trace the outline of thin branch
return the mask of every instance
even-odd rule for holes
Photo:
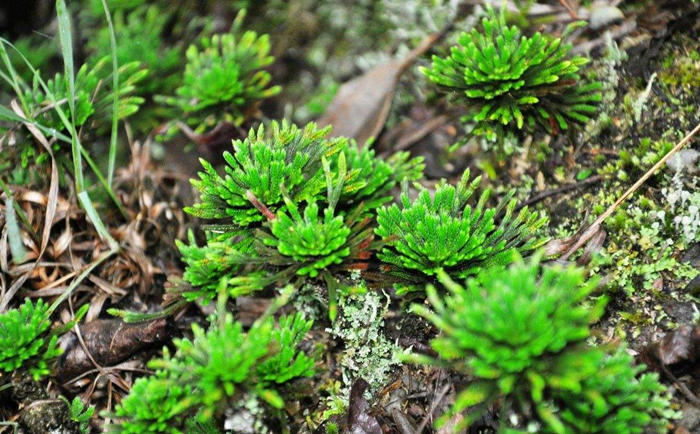
[[[514,213],[525,207],[533,204],[552,196],[568,192],[569,191],[581,188],[599,182],[604,178],[600,175],[596,175],[594,176],[582,181],[565,185],[558,188],[542,192],[529,198],[515,208]]]

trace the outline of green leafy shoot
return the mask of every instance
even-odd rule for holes
[[[558,415],[567,431],[593,433],[622,433],[661,432],[666,430],[667,420],[674,417],[675,413],[671,409],[665,387],[660,382],[656,373],[643,373],[645,365],[634,365],[634,358],[627,353],[625,346],[620,346],[614,353],[606,357],[601,364],[597,373],[584,381],[580,391],[558,391],[553,399],[561,409]]]
[[[284,213],[279,213],[277,217],[271,224],[271,232],[273,236],[265,239],[266,244],[277,248],[281,255],[290,256],[296,261],[304,263],[309,262],[300,268],[297,273],[302,275],[307,274],[312,277],[317,276],[319,271],[331,264],[339,264],[351,252],[346,243],[351,229],[344,224],[343,216],[334,216],[332,208],[325,208],[322,220],[318,214],[318,205],[314,202],[305,207],[303,218],[299,213],[298,208],[290,201],[287,207],[291,215]]]
[[[25,369],[37,380],[41,377],[50,374],[49,363],[62,352],[57,346],[57,336],[49,333],[50,322],[49,315],[49,306],[39,299],[35,305],[27,298],[24,304],[17,309],[11,309],[0,315],[0,371],[11,372],[20,368]]]
[[[369,218],[364,217],[364,207],[358,206],[349,214],[338,214],[334,209],[343,190],[347,171],[344,155],[340,155],[338,176],[334,178],[328,162],[323,163],[327,182],[333,182],[333,178],[340,180],[336,185],[328,184],[326,206],[321,218],[318,201],[307,203],[302,211],[283,189],[282,194],[286,205],[273,216],[268,210],[260,214],[268,218],[253,232],[246,229],[210,237],[205,247],[198,248],[191,236],[191,245],[178,244],[183,255],[183,259],[188,265],[183,278],[193,285],[194,289],[181,295],[190,300],[203,296],[205,300],[211,300],[222,284],[230,296],[238,296],[262,289],[276,282],[287,282],[295,276],[299,276],[294,286],[300,286],[307,277],[313,278],[335,266],[340,270],[350,267],[357,262],[368,259],[372,235]]]
[[[408,153],[397,153],[385,161],[376,157],[373,150],[366,148],[360,149],[355,142],[344,138],[327,138],[331,127],[318,129],[314,123],[307,124],[303,129],[284,121],[280,123],[273,121],[266,128],[262,124],[257,130],[251,129],[246,140],[233,141],[233,153],[225,152],[223,156],[226,163],[225,176],[221,176],[209,162],[200,160],[204,169],[192,183],[199,192],[201,202],[184,210],[200,218],[211,219],[229,218],[235,226],[246,227],[261,222],[286,206],[283,190],[294,204],[328,199],[321,194],[327,189],[327,185],[342,183],[343,188],[337,200],[338,209],[348,214],[361,203],[366,211],[373,209],[391,199],[390,190],[400,181],[417,179],[422,173],[422,160],[418,158],[410,159]],[[343,179],[339,179],[339,157],[344,153],[345,165]],[[330,182],[326,177],[322,162],[323,157],[327,159],[330,173]]]
[[[417,179],[422,171],[421,159],[410,159],[407,153],[397,153],[385,161],[375,157],[373,150],[359,148],[355,142],[342,138],[327,139],[330,128],[318,129],[312,122],[302,129],[284,121],[253,129],[245,140],[233,141],[234,153],[224,152],[225,176],[220,175],[210,163],[201,160],[204,170],[192,183],[199,190],[201,202],[185,210],[201,218],[228,220],[232,224],[210,225],[205,246],[197,246],[192,234],[189,245],[178,243],[187,267],[183,278],[194,287],[181,295],[190,300],[201,297],[211,301],[221,284],[226,286],[230,296],[243,295],[298,276],[294,284],[301,284],[306,277],[315,278],[334,266],[339,270],[358,267],[371,256],[372,228],[372,210],[391,199],[390,190],[400,181]]]
[[[279,319],[279,326],[272,331],[272,339],[277,347],[277,353],[263,361],[257,368],[257,373],[264,382],[275,383],[283,383],[298,377],[309,377],[313,375],[314,360],[310,357],[297,349],[313,324],[313,320],[307,320],[298,312],[296,315],[284,316]]]
[[[129,433],[152,432],[182,432],[188,420],[194,417],[201,423],[206,424],[244,394],[252,394],[274,408],[281,408],[284,403],[275,387],[296,378],[313,375],[314,360],[298,350],[298,346],[313,323],[304,319],[300,314],[280,318],[279,325],[275,327],[273,318],[268,316],[256,322],[246,334],[240,323],[233,321],[232,315],[219,309],[218,316],[213,318],[210,329],[206,331],[193,323],[193,339],[176,339],[174,343],[176,351],[172,357],[165,347],[163,359],[152,360],[148,366],[158,369],[155,375],[137,380],[130,393],[115,410],[114,417],[121,419],[121,425],[110,427],[113,432]]]
[[[181,295],[187,300],[192,301],[202,298],[206,301],[212,300],[216,295],[217,291],[222,283],[237,276],[245,264],[253,262],[254,250],[252,246],[253,238],[249,236],[228,236],[209,239],[204,246],[197,246],[193,231],[189,231],[189,245],[177,240],[176,242],[186,266],[183,276],[184,280],[190,283],[192,288]],[[246,294],[250,291],[229,288],[229,295],[233,297]]]
[[[439,296],[435,287],[429,284],[427,291],[432,310],[422,305],[413,305],[413,310],[433,323],[442,334],[430,342],[440,358],[434,360],[425,356],[408,356],[414,361],[450,367],[458,372],[469,375],[472,380],[467,388],[459,392],[451,411],[443,418],[442,423],[456,413],[471,409],[463,423],[468,424],[476,418],[497,399],[505,399],[504,407],[525,415],[534,407],[541,418],[548,419],[548,425],[557,426],[562,424],[556,417],[546,417],[548,403],[545,399],[555,391],[580,392],[586,379],[597,372],[604,356],[602,350],[586,346],[585,341],[590,333],[589,325],[600,318],[607,300],[603,296],[592,306],[585,304],[585,299],[596,287],[596,280],[584,280],[584,271],[573,267],[540,266],[538,256],[526,263],[519,259],[507,269],[493,268],[484,269],[463,286],[453,282],[443,270],[438,273],[439,279],[449,292],[445,297]]]
[[[192,185],[200,191],[201,202],[184,210],[200,218],[230,218],[233,224],[243,227],[262,221],[266,218],[251,200],[251,197],[273,213],[284,205],[282,189],[286,190],[291,200],[296,203],[315,199],[325,187],[321,161],[322,157],[330,158],[346,146],[346,139],[325,139],[331,128],[317,129],[315,124],[309,123],[303,130],[285,121],[280,124],[273,121],[267,130],[262,124],[257,130],[251,129],[248,137],[242,141],[233,141],[233,153],[225,152],[223,156],[227,164],[225,168],[226,176],[222,178],[211,164],[204,160],[200,160],[205,172],[199,172],[199,180],[192,180]]]
[[[414,202],[409,199],[408,190],[401,195],[402,208],[395,204],[378,209],[376,234],[382,237],[385,247],[377,254],[378,258],[390,265],[388,272],[409,282],[420,283],[442,271],[456,278],[463,278],[474,274],[483,268],[493,265],[505,265],[513,261],[517,252],[524,253],[535,249],[543,244],[544,240],[534,236],[535,231],[544,224],[546,220],[524,208],[514,216],[515,200],[511,198],[514,192],[508,193],[495,208],[487,208],[486,203],[490,195],[490,190],[485,190],[474,207],[468,203],[480,182],[480,176],[469,182],[470,173],[467,169],[456,188],[443,182],[438,185],[432,199],[429,190],[422,189]]]
[[[71,420],[77,423],[80,433],[87,434],[90,432],[90,422],[95,410],[95,406],[85,406],[79,396],[75,396],[72,402],[68,402],[65,398],[61,397],[68,404],[69,404]]]
[[[116,93],[112,92],[111,74],[105,71],[109,58],[105,57],[91,67],[86,64],[81,67],[75,77],[75,99],[74,103],[75,115],[74,121],[76,127],[83,126],[91,116],[99,116],[102,126],[111,116],[113,108],[112,100]],[[65,104],[69,99],[69,80],[58,72],[55,77],[47,81],[48,90],[46,93],[35,80],[31,89],[26,90],[29,112],[36,121],[47,127],[61,132],[67,128],[54,108],[54,98],[60,104]],[[143,102],[143,98],[129,95],[134,91],[136,84],[146,75],[138,69],[138,63],[132,63],[120,67],[119,72],[122,78],[120,89],[116,94],[120,99],[117,108],[117,119],[121,120],[137,112],[139,107]]]
[[[201,38],[200,47],[192,44],[186,51],[187,62],[181,84],[176,90],[177,96],[160,98],[162,101],[175,107],[183,113],[188,124],[196,126],[195,131],[200,133],[220,120],[239,125],[246,119],[245,111],[258,101],[276,95],[282,89],[278,86],[268,87],[272,76],[263,69],[275,60],[269,55],[270,47],[268,35],[258,35],[253,31],[247,31],[240,35],[236,33],[245,14],[243,10],[236,19],[231,33]]]
[[[468,33],[463,33],[447,58],[433,56],[431,68],[422,69],[430,80],[461,97],[472,109],[471,114],[464,119],[476,125],[474,133],[486,135],[491,140],[504,137],[506,127],[531,128],[540,123],[551,134],[567,129],[570,123],[585,123],[596,110],[596,105],[601,99],[600,82],[585,83],[580,74],[580,68],[589,61],[583,57],[570,55],[572,45],[563,41],[571,31],[586,23],[576,22],[568,27],[560,39],[537,32],[530,37],[525,36],[516,26],[508,27],[505,20],[505,7],[501,9],[501,13],[497,16],[492,7],[488,6],[489,17],[482,19],[482,31],[475,29]]]

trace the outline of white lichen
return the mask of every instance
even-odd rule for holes
[[[384,316],[388,310],[390,299],[386,294],[374,291],[367,291],[350,297],[341,298],[339,305],[339,315],[332,329],[327,329],[331,334],[342,341],[345,345],[340,362],[342,369],[344,389],[348,391],[355,379],[362,378],[370,384],[374,391],[386,385],[388,377],[394,366],[400,363],[395,356],[399,347],[387,339],[383,331],[384,323]]]

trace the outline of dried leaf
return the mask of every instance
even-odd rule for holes
[[[364,74],[345,83],[341,86],[336,96],[324,114],[318,121],[319,126],[333,125],[332,135],[354,138],[362,146],[370,137],[376,137],[383,127],[388,116],[396,86],[401,75],[415,60],[429,49],[439,38],[442,34],[438,33],[427,37],[418,46],[402,59],[392,61],[375,67]]]
[[[369,413],[370,407],[369,403],[364,399],[363,395],[369,386],[365,380],[358,378],[354,383],[351,389],[350,396],[348,419],[348,431],[353,434],[382,434],[382,430],[376,418]]]
[[[160,319],[149,322],[133,323],[126,323],[119,319],[101,319],[81,325],[79,329],[87,349],[82,346],[75,331],[63,335],[59,340],[59,345],[64,351],[57,364],[56,376],[64,382],[95,367],[90,356],[99,364],[105,366],[112,365],[129,357],[139,350],[149,345],[163,342],[167,337],[165,319]],[[91,355],[86,354],[86,349]]]
[[[603,246],[606,239],[607,233],[604,228],[600,227],[598,231],[585,246],[584,250],[581,255],[576,262],[578,266],[584,266],[588,264],[596,253],[600,252]]]
[[[660,362],[664,366],[673,365],[682,362],[696,363],[700,358],[700,326],[693,327],[689,325],[685,325],[667,334],[659,341],[650,344],[642,353],[642,360],[649,364],[654,365]]]
[[[26,250],[24,247],[22,239],[21,232],[16,216],[14,206],[14,201],[12,198],[8,198],[5,203],[5,225],[8,235],[9,245],[14,264],[20,264],[24,262],[27,254]]]

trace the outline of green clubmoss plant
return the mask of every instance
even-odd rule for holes
[[[60,397],[69,405],[71,420],[76,423],[81,434],[86,434],[90,433],[90,422],[95,410],[95,406],[85,406],[85,405],[79,396],[74,397],[73,401],[70,402],[62,396]]]
[[[490,190],[485,190],[474,207],[468,203],[480,182],[480,176],[469,182],[470,173],[467,169],[456,188],[443,182],[438,185],[432,199],[429,190],[423,189],[412,202],[406,189],[401,196],[402,209],[396,204],[378,209],[376,234],[382,237],[385,246],[376,256],[389,265],[387,272],[408,282],[419,283],[443,271],[455,278],[463,278],[476,273],[482,268],[493,265],[505,265],[512,262],[517,252],[528,252],[540,246],[544,240],[534,236],[534,232],[545,223],[545,219],[524,208],[514,216],[515,201],[511,192],[494,208],[487,208],[486,203],[490,195]]]
[[[141,80],[138,84],[138,95],[142,96],[172,91],[177,85],[177,78],[174,74],[179,68],[181,61],[181,49],[176,46],[166,45],[162,35],[169,15],[154,5],[137,8],[128,14],[119,9],[114,12],[113,23],[117,44],[116,57],[119,65],[125,65],[137,62],[142,69],[147,69],[150,79]],[[91,51],[91,59],[97,60],[110,55],[112,51],[109,28],[101,27],[88,41],[88,47]],[[101,9],[100,3],[100,15],[104,15]]]
[[[509,419],[508,414],[525,415],[529,413],[557,432],[563,432],[561,417],[556,415],[547,399],[552,393],[563,392],[585,393],[584,382],[598,370],[604,355],[602,350],[588,347],[585,342],[590,333],[589,325],[600,318],[607,300],[603,297],[592,305],[586,305],[586,299],[596,287],[596,280],[584,280],[584,271],[573,267],[540,266],[539,257],[528,262],[518,261],[506,269],[492,268],[484,269],[463,286],[453,282],[444,271],[439,271],[439,279],[449,292],[445,297],[439,296],[436,288],[429,284],[427,291],[432,310],[422,305],[413,305],[414,311],[434,324],[441,334],[430,343],[440,357],[436,360],[423,356],[416,356],[414,360],[449,367],[471,378],[469,385],[458,394],[452,408],[442,420],[467,409],[471,410],[463,422],[468,425],[493,403],[500,398],[504,425]]]
[[[111,67],[108,57],[104,57],[91,67],[85,64],[77,71],[75,78],[75,116],[74,123],[76,127],[83,126],[90,118],[96,118],[100,120],[99,124],[104,128],[111,116],[114,92],[112,88]],[[55,109],[54,100],[63,108],[64,112],[68,111],[67,101],[70,93],[68,80],[62,73],[58,73],[46,82],[48,94],[35,79],[31,86],[18,79],[22,94],[17,97],[25,106],[24,108],[38,125],[58,131],[64,131],[66,127]],[[120,81],[118,90],[119,102],[117,115],[118,119],[123,119],[136,113],[143,102],[143,98],[135,95],[136,86],[145,76],[146,71],[139,69],[139,63],[135,62],[124,65],[119,68]]]
[[[225,312],[221,303],[217,315],[213,320],[210,328],[207,332],[193,323],[193,339],[174,339],[176,351],[172,356],[165,347],[163,359],[153,359],[148,365],[158,370],[153,376],[141,378],[135,382],[130,393],[116,408],[113,416],[121,420],[121,424],[111,427],[112,432],[130,433],[159,432],[182,433],[189,419],[195,418],[199,423],[208,424],[221,415],[227,407],[233,405],[246,394],[252,394],[275,409],[283,408],[284,402],[274,387],[295,378],[313,375],[314,360],[297,348],[313,323],[304,319],[300,314],[280,318],[278,327],[274,325],[273,318],[268,316],[255,323],[246,334],[240,323],[234,321],[232,315]]]
[[[199,173],[199,180],[192,180],[193,186],[200,191],[200,202],[184,210],[200,218],[213,219],[230,218],[233,226],[246,227],[255,222],[261,222],[266,218],[253,203],[252,198],[274,213],[285,204],[281,188],[285,188],[291,200],[296,203],[315,199],[325,187],[325,180],[322,170],[321,157],[330,158],[348,145],[346,139],[326,139],[331,128],[317,129],[315,124],[310,123],[303,130],[292,124],[272,122],[267,129],[262,125],[256,130],[251,128],[248,138],[233,142],[233,153],[226,151],[223,155],[226,162],[225,176],[221,176],[209,162],[199,159],[205,171]]]
[[[343,188],[336,204],[340,210],[346,211],[362,203],[366,211],[371,210],[391,199],[390,191],[400,180],[416,180],[422,173],[421,159],[409,159],[409,154],[404,152],[397,153],[385,160],[376,157],[374,151],[366,147],[360,148],[356,142],[343,138],[328,138],[330,127],[320,129],[313,123],[309,123],[302,129],[285,121],[281,123],[273,121],[266,128],[262,123],[258,129],[251,129],[247,138],[233,141],[233,152],[224,152],[223,157],[226,162],[224,177],[207,161],[200,160],[204,169],[192,183],[200,193],[201,202],[185,209],[189,213],[203,219],[230,219],[233,226],[243,228],[252,226],[268,218],[261,210],[261,206],[273,213],[285,208],[284,193],[295,203],[324,201],[328,183],[322,163],[323,158],[328,160],[331,183],[336,184],[342,181]],[[338,179],[340,153],[344,154],[346,171],[343,179]]]
[[[280,213],[276,219],[272,221],[270,230],[273,236],[266,239],[266,244],[276,247],[280,254],[290,257],[296,261],[305,264],[296,272],[302,275],[307,274],[315,278],[320,270],[331,264],[339,264],[350,252],[350,248],[346,243],[351,229],[345,225],[342,216],[334,216],[332,208],[326,208],[323,213],[323,219],[318,216],[318,205],[315,201],[305,207],[303,218],[300,214],[296,204],[290,202],[288,205],[289,213]]]
[[[246,31],[240,36],[237,31],[245,14],[239,14],[230,33],[202,38],[200,42],[201,48],[193,44],[186,51],[187,62],[180,86],[175,90],[176,96],[162,99],[166,103],[174,106],[182,112],[188,124],[196,126],[195,131],[200,132],[220,121],[225,121],[240,125],[246,118],[245,111],[258,101],[276,95],[282,89],[278,86],[268,86],[271,80],[271,75],[263,69],[275,60],[270,54],[269,36],[259,35],[253,31]]]
[[[344,183],[340,182],[327,190],[330,198],[323,212],[323,218],[319,218],[319,206],[316,201],[306,204],[303,210],[303,218],[298,205],[283,191],[283,196],[286,206],[274,215],[259,202],[254,201],[267,220],[256,229],[220,234],[209,239],[206,247],[201,250],[195,245],[186,246],[180,243],[183,260],[188,264],[184,279],[198,287],[182,295],[188,300],[202,296],[210,300],[222,284],[231,296],[243,295],[266,287],[277,282],[293,282],[295,287],[300,287],[307,278],[313,278],[322,273],[329,286],[329,303],[335,307],[334,291],[337,280],[326,270],[337,264],[341,269],[351,267],[354,263],[368,259],[373,230],[368,225],[371,219],[362,216],[364,208],[360,205],[348,214],[336,213],[335,206],[343,188]],[[340,159],[341,170],[338,177],[342,182],[347,172],[342,153]],[[326,162],[325,166],[327,182],[331,182],[330,164]]]
[[[537,32],[530,37],[526,36],[515,26],[507,27],[504,6],[498,16],[489,6],[489,16],[482,20],[483,31],[475,29],[460,36],[457,46],[452,47],[450,55],[444,59],[433,55],[431,67],[422,69],[429,79],[458,96],[472,108],[472,113],[464,119],[476,125],[474,133],[487,135],[492,140],[504,136],[506,127],[531,128],[539,124],[552,133],[567,129],[570,123],[586,123],[596,109],[595,105],[601,98],[599,82],[585,83],[580,74],[580,67],[589,61],[583,57],[570,55],[572,44],[563,42],[570,32],[584,23],[579,22],[569,26],[560,39]]]
[[[330,267],[348,268],[369,258],[372,239],[372,210],[391,199],[390,189],[403,179],[417,179],[423,167],[418,159],[409,160],[406,153],[396,154],[385,161],[376,157],[372,151],[344,138],[327,139],[330,128],[318,130],[313,122],[302,129],[287,123],[272,122],[268,128],[253,129],[245,140],[233,142],[234,153],[225,153],[225,176],[220,175],[211,164],[202,160],[204,170],[192,184],[200,191],[201,202],[185,210],[201,218],[225,219],[224,224],[208,226],[206,246],[198,247],[191,236],[190,245],[178,244],[187,265],[184,277],[194,288],[183,295],[189,300],[203,296],[211,300],[223,279],[231,297],[261,289],[276,282],[287,282],[295,276],[299,276],[298,282],[321,275]]]
[[[255,253],[252,246],[253,238],[249,236],[226,236],[212,237],[202,246],[197,245],[193,231],[188,232],[189,244],[175,240],[186,266],[183,278],[192,286],[180,295],[187,300],[192,301],[202,298],[207,302],[213,300],[222,281],[236,278],[245,263],[259,262],[251,259]],[[229,294],[233,297],[246,294],[247,290],[239,291],[229,288]]]
[[[37,381],[40,377],[50,374],[49,363],[60,354],[60,350],[56,345],[58,336],[49,334],[50,321],[48,312],[49,306],[40,298],[35,305],[27,298],[24,304],[17,309],[11,309],[0,315],[0,370],[7,372],[12,372],[21,368],[26,369]]]
[[[558,415],[568,432],[587,433],[617,433],[621,434],[651,432],[666,432],[667,419],[674,416],[665,388],[659,381],[657,373],[643,373],[645,365],[634,365],[634,358],[627,353],[625,346],[620,346],[616,351],[604,359],[597,373],[584,381],[580,391],[559,391],[553,395],[553,399],[559,409]]]
[[[122,400],[115,410],[114,417],[121,420],[120,424],[109,427],[108,432],[117,433],[180,433],[181,420],[186,417],[183,413],[196,404],[192,398],[192,385],[180,383],[176,377],[170,377],[166,371],[157,371],[154,375],[138,379],[133,385],[128,396]]]

